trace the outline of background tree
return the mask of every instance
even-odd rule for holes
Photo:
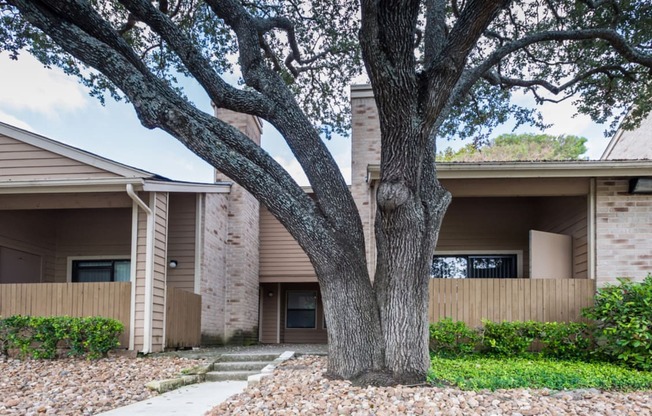
[[[635,104],[627,125],[633,125],[651,110],[651,6],[649,0],[420,0],[301,1],[173,0],[4,0],[0,2],[0,45],[14,57],[25,48],[47,65],[55,65],[80,78],[97,95],[109,94],[128,98],[145,128],[162,128],[253,194],[291,233],[308,255],[318,276],[329,328],[329,374],[363,383],[416,383],[424,380],[428,366],[427,337],[428,280],[431,258],[450,195],[437,181],[435,137],[478,137],[513,115],[518,123],[543,124],[536,110],[515,106],[509,98],[516,89],[533,94],[538,102],[575,98],[578,110],[601,122]],[[319,134],[346,129],[345,88],[363,67],[371,83],[379,113],[381,134],[381,176],[378,188],[376,221],[377,263],[373,283],[368,274],[361,221],[348,188]],[[192,106],[175,80],[181,76],[193,76],[217,106],[254,115],[268,121],[280,132],[303,168],[314,192],[314,199],[308,197],[279,164],[237,130]],[[233,69],[229,54],[235,54],[245,87],[239,88],[224,81],[223,75]]]
[[[586,144],[587,138],[570,135],[562,135],[556,136],[545,134],[523,133],[525,134],[503,134],[491,140],[484,144],[470,143],[456,151],[449,147],[437,154],[437,161],[444,162],[472,162],[495,161],[533,161],[556,160],[576,160],[587,151]]]

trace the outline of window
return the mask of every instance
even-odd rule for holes
[[[286,328],[316,328],[316,315],[317,295],[317,291],[287,291]]]
[[[72,260],[72,269],[71,280],[74,282],[126,282],[130,281],[130,260]]]
[[[517,260],[516,255],[434,255],[431,274],[431,278],[517,278]]]

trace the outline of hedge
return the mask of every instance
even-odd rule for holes
[[[10,352],[15,351],[21,359],[26,357],[51,359],[57,357],[60,351],[67,350],[67,354],[71,356],[82,356],[92,359],[100,358],[106,355],[108,351],[120,345],[118,339],[124,328],[122,323],[114,319],[99,317],[86,317],[82,318],[62,316],[48,317],[37,317],[17,315],[4,318],[0,318],[0,354],[6,355]]]

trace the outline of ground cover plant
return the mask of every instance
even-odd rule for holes
[[[652,372],[640,371],[605,362],[589,362],[562,360],[546,358],[538,354],[532,354],[522,357],[496,357],[470,354],[457,357],[447,357],[433,356],[431,360],[431,369],[428,379],[433,385],[452,385],[465,390],[529,388],[546,388],[554,390],[568,390],[584,388],[594,388],[606,390],[620,390],[624,391],[652,389]]]

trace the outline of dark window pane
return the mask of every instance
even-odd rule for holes
[[[315,310],[288,310],[287,317],[287,328],[315,328]]]
[[[130,281],[130,260],[74,260],[72,263],[72,282],[101,282],[124,281]]]
[[[435,255],[433,259],[431,275],[432,278],[517,278],[517,260],[516,255]]]
[[[317,295],[317,291],[287,291],[287,298],[286,321],[286,328],[316,328],[316,315]]]

